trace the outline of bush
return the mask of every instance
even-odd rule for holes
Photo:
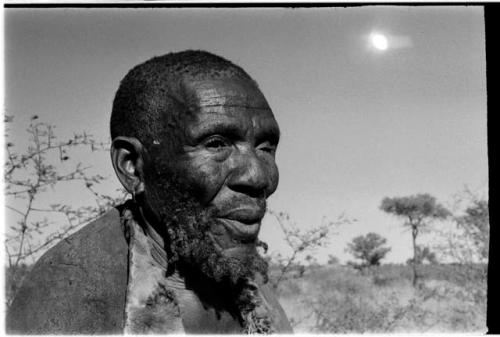
[[[383,246],[386,244],[387,240],[378,234],[371,232],[363,236],[358,236],[352,239],[352,240],[348,245],[346,250],[352,254],[355,259],[361,260],[360,267],[376,266],[381,264],[379,263],[391,249]]]

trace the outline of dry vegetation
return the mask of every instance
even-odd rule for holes
[[[278,288],[279,299],[292,323],[296,333],[331,333],[434,332],[486,332],[486,265],[420,265],[422,277],[420,285],[416,288],[412,286],[412,274],[411,267],[407,265],[383,265],[359,271],[347,266],[334,265],[312,267],[300,277],[291,277],[281,283]]]

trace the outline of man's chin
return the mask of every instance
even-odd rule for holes
[[[188,262],[192,268],[201,270],[204,275],[218,282],[227,280],[234,285],[245,279],[252,279],[259,272],[265,279],[267,275],[267,263],[259,254],[257,248],[257,243],[242,243],[236,244],[232,243],[229,247],[222,247],[211,240],[200,242],[200,250],[191,251],[190,256],[184,256],[184,262]],[[200,254],[201,251],[205,252]]]
[[[187,207],[185,203],[179,206],[180,211],[172,215],[169,207],[165,206],[162,213],[168,237],[168,248],[172,256],[171,263],[179,262],[178,267],[187,268],[193,271],[199,271],[203,275],[218,282],[226,279],[235,284],[242,279],[252,278],[257,273],[262,274],[265,279],[267,272],[267,262],[260,256],[257,248],[263,244],[257,238],[260,227],[260,220],[255,226],[231,219],[224,220],[210,215],[196,207]]]
[[[240,260],[244,260],[247,258],[253,258],[257,256],[258,256],[257,248],[255,243],[248,243],[246,244],[239,244],[235,246],[228,248],[222,250],[221,252],[222,256],[229,258],[235,258]]]

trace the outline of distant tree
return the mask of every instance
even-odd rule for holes
[[[466,208],[464,215],[456,217],[455,218],[457,226],[464,230],[466,236],[472,241],[472,245],[476,252],[475,252],[482,261],[486,261],[488,257],[489,233],[489,217],[488,202],[483,199],[472,198],[470,206]]]
[[[455,195],[454,202],[451,207],[454,211],[453,222],[454,226],[450,228],[443,228],[440,233],[445,242],[435,247],[445,258],[463,265],[467,264],[486,263],[488,258],[489,238],[489,210],[488,201],[485,196],[472,191],[466,186],[465,189]]]
[[[452,214],[443,206],[436,201],[436,198],[428,194],[418,194],[404,197],[384,198],[382,201],[380,208],[385,212],[396,216],[405,220],[403,225],[411,228],[413,248],[413,259],[412,263],[413,271],[413,285],[416,286],[418,276],[417,272],[418,256],[418,248],[416,240],[420,232],[426,228],[432,220],[440,220],[445,219]]]
[[[391,249],[383,246],[386,244],[387,240],[378,234],[372,232],[362,236],[358,236],[353,238],[352,242],[348,243],[347,251],[351,253],[355,258],[362,261],[360,267],[373,266],[380,265],[380,262]]]
[[[463,295],[467,297],[464,301],[471,301],[486,306],[486,296],[487,270],[489,239],[489,219],[488,200],[484,193],[475,192],[466,187],[463,191],[459,192],[455,197],[455,202],[452,206],[454,210],[453,225],[448,228],[443,228],[440,233],[442,241],[435,248],[443,257],[452,263],[454,276],[459,283],[467,288]]]

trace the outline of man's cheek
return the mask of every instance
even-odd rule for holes
[[[201,166],[192,167],[188,174],[190,178],[193,195],[201,204],[207,204],[215,197],[225,181],[225,171],[223,167],[218,166],[200,165]]]

